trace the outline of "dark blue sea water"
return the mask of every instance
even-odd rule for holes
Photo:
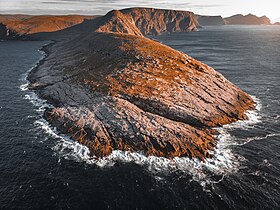
[[[88,157],[86,148],[59,135],[42,119],[42,114],[47,104],[26,88],[26,75],[42,56],[38,50],[45,42],[0,42],[0,209],[191,209],[280,209],[280,27],[269,27],[228,26],[224,27],[208,27],[194,33],[181,33],[154,37],[168,45],[212,66],[231,81],[253,96],[258,103],[257,110],[248,113],[250,121],[236,123],[220,129],[219,143],[215,152],[216,158],[203,163],[196,160],[180,159],[169,160],[151,157],[144,157],[139,154],[131,154],[116,152],[106,159],[97,161]]]

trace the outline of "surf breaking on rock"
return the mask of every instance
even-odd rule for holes
[[[30,88],[36,90],[39,95],[56,107],[45,111],[45,118],[61,132],[68,135],[74,140],[87,146],[92,156],[102,157],[110,155],[114,150],[137,152],[141,151],[144,155],[165,157],[171,159],[175,157],[209,158],[216,145],[216,134],[213,128],[239,120],[248,119],[244,111],[255,108],[253,99],[210,67],[176,50],[144,37],[140,31],[144,31],[134,20],[136,11],[138,20],[145,20],[141,9],[133,10],[133,12],[113,11],[102,17],[87,21],[85,30],[71,39],[62,40],[61,32],[58,37],[59,42],[44,48],[48,55],[44,60],[28,77],[31,83]],[[161,21],[160,17],[172,14],[176,20],[176,11],[164,10],[153,10],[162,15],[154,21]],[[69,33],[81,28],[80,25],[64,30],[65,37],[69,37]],[[177,21],[190,21],[191,13],[186,13],[186,17]],[[189,28],[185,27],[183,31]]]

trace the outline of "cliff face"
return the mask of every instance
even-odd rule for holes
[[[4,16],[0,16],[0,23],[5,26],[7,31],[6,33],[6,37],[1,37],[4,38],[15,38],[26,35],[31,34],[33,34],[41,32],[52,32],[61,30],[72,26],[78,24],[82,22],[86,19],[89,19],[93,17],[83,16],[74,15],[62,16],[33,16],[17,15],[13,16],[5,15],[7,16],[2,15]]]
[[[246,16],[242,15],[238,14],[239,15],[230,16],[232,17],[225,18],[227,24],[232,25],[271,25],[271,23],[270,19],[265,16],[259,17],[256,16],[251,14],[245,15]]]
[[[127,9],[121,10],[122,13],[130,15],[133,19],[136,25],[140,30],[142,34],[147,35],[156,35],[164,33],[178,32],[191,31],[196,30],[199,26],[198,21],[197,23],[196,17],[193,12],[183,11],[168,10],[149,8],[131,8]]]
[[[96,32],[109,32],[107,33],[115,32],[129,34],[139,36],[143,36],[139,29],[138,29],[134,23],[134,22],[130,15],[123,14],[122,12],[115,10],[113,11],[112,11],[107,14],[98,21],[97,20],[96,27],[97,27]]]
[[[45,33],[48,32],[62,31],[61,30],[81,23],[86,19],[95,19],[83,25],[87,27],[79,26],[67,31],[68,34],[72,33],[73,36],[77,36],[77,34],[85,33],[91,29],[96,30],[98,27],[100,32],[114,32],[134,34],[138,36],[149,35],[157,35],[163,33],[191,31],[195,30],[200,27],[196,19],[196,16],[191,12],[184,11],[166,10],[147,8],[131,8],[118,11],[111,11],[102,18],[85,16],[34,16],[18,15],[14,16],[8,15],[0,15],[0,22],[6,27],[7,31],[5,34],[9,36],[1,36],[2,39],[16,39],[22,37],[32,39],[56,39],[63,38],[65,33]]]
[[[225,25],[225,20],[220,16],[205,16],[197,15],[197,19],[198,23],[202,26],[220,26]]]
[[[183,53],[144,37],[137,28],[148,33],[145,21],[144,27],[139,27],[139,18],[134,17],[125,10],[125,12],[115,11],[109,13],[105,16],[92,21],[90,30],[74,39],[58,43],[45,49],[49,54],[44,63],[28,76],[31,83],[31,88],[36,89],[41,96],[56,106],[56,108],[45,111],[45,118],[63,133],[69,134],[71,138],[83,144],[87,145],[94,156],[100,157],[108,155],[114,150],[142,151],[144,154],[168,157],[182,156],[197,157],[203,159],[210,156],[209,151],[213,150],[215,143],[214,131],[210,128],[246,118],[245,111],[254,108],[254,103],[250,96],[228,81],[220,74],[210,67],[197,61]],[[149,10],[157,14],[163,11]],[[145,9],[140,14],[147,14]],[[163,26],[160,31],[166,31]]]

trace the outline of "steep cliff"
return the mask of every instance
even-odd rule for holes
[[[108,33],[115,32],[129,34],[139,36],[143,36],[139,29],[136,26],[131,16],[129,15],[123,14],[122,12],[115,10],[114,10],[110,12],[103,17],[99,19],[96,23],[96,28],[97,26],[96,32],[110,32]]]
[[[228,81],[220,74],[210,67],[197,61],[183,53],[144,37],[140,31],[144,31],[145,34],[154,33],[150,26],[163,26],[155,29],[158,33],[167,32],[168,25],[156,24],[156,19],[151,23],[141,23],[142,14],[148,15],[146,9],[129,9],[122,11],[113,11],[104,16],[92,21],[90,29],[74,39],[57,43],[45,49],[49,54],[42,65],[32,72],[28,79],[32,82],[30,88],[36,89],[39,95],[57,107],[44,112],[46,119],[63,133],[68,134],[75,140],[88,146],[93,155],[99,157],[108,155],[114,150],[140,151],[148,155],[164,156],[170,158],[177,156],[197,157],[203,159],[210,156],[209,151],[213,150],[216,143],[214,132],[211,128],[246,118],[245,111],[254,108],[254,103],[250,96]],[[180,15],[173,16],[174,12],[159,10],[147,9],[154,12],[147,19],[155,14],[163,14],[159,17],[181,17],[177,20],[183,20]],[[174,26],[178,23],[173,18]]]
[[[130,15],[133,19],[136,25],[140,30],[142,34],[147,35],[156,35],[164,33],[178,32],[191,31],[196,30],[199,26],[194,13],[186,11],[169,10],[149,8],[130,8],[128,9],[121,10],[122,13]]]

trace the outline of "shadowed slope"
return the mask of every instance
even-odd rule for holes
[[[222,26],[226,24],[224,19],[220,16],[207,16],[197,15],[197,20],[201,26]]]

